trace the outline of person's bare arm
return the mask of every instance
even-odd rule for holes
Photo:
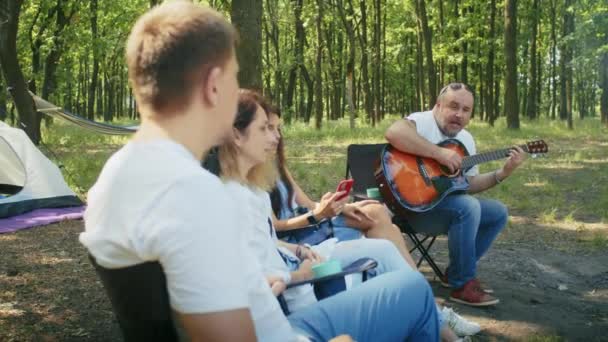
[[[498,170],[466,178],[469,180],[469,188],[468,192],[472,194],[484,191],[498,184],[511,175],[513,171],[523,163],[526,157],[526,153],[521,148],[516,146],[509,153],[509,157],[503,166]]]
[[[305,207],[312,211],[316,208],[317,203],[307,196],[307,194],[302,190],[288,170],[287,171],[287,176],[292,185],[294,193],[296,203],[300,206]]]
[[[452,172],[459,169],[463,160],[459,154],[452,150],[440,147],[428,141],[417,133],[415,122],[406,119],[402,119],[395,122],[388,128],[385,134],[385,138],[392,146],[401,151],[420,156],[434,159],[443,165],[447,166]]]
[[[316,220],[318,221],[338,215],[344,207],[344,201],[336,201],[336,198],[344,194],[342,191],[337,193],[326,193],[322,198],[320,204],[310,211]],[[273,214],[273,225],[277,231],[283,231],[301,228],[311,225],[308,220],[309,213],[308,213],[288,219],[280,220]]]
[[[186,333],[191,341],[195,342],[204,341],[256,341],[255,329],[252,320],[251,315],[248,309],[243,308],[228,311],[200,314],[187,314],[177,313],[176,315]]]
[[[283,220],[279,220],[274,213],[272,217],[274,226],[277,231],[284,231],[302,228],[310,225],[307,218],[307,214],[300,215],[292,218]]]

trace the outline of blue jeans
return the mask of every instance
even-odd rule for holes
[[[481,199],[465,194],[449,195],[433,209],[427,212],[411,214],[406,218],[416,232],[436,235],[447,233],[450,261],[448,269],[448,279],[451,286],[455,288],[461,288],[468,281],[476,277],[477,262],[487,251],[506,224],[508,217],[508,210],[500,201],[485,199]]]
[[[361,231],[350,227],[346,225],[345,218],[341,213],[340,215],[333,217],[331,220],[334,227],[334,236],[340,241],[354,240],[362,237],[363,235]]]
[[[359,259],[365,257],[371,258],[377,261],[378,265],[375,270],[374,274],[380,274],[402,270],[411,270],[411,268],[406,262],[392,242],[384,239],[367,239],[362,239],[338,242],[335,248],[329,257],[331,259],[340,261],[343,267],[347,266]]]
[[[417,271],[410,269],[403,270],[382,274],[352,289],[340,293],[308,306],[287,317],[291,325],[298,330],[304,332],[314,341],[326,341],[338,335],[347,334],[358,342],[371,341],[439,341],[439,328],[438,315],[432,291],[426,279]]]

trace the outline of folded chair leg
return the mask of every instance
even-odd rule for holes
[[[427,246],[425,248],[424,243],[431,236],[425,236],[421,241],[415,233],[408,233],[408,235],[415,245],[410,251],[410,254],[413,250],[418,249],[421,254],[421,258],[417,261],[417,267],[421,267],[420,266],[423,260],[425,260],[433,270],[436,275],[441,279],[443,277],[443,273],[434,261],[428,252],[436,240],[436,236],[433,236]]]

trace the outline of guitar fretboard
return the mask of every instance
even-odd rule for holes
[[[462,167],[463,170],[466,170],[478,164],[492,161],[502,159],[507,157],[509,152],[513,148],[508,148],[487,152],[466,157],[463,158]],[[527,145],[519,145],[525,152],[529,152]]]

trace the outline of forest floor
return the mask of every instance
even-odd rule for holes
[[[450,302],[448,290],[441,287],[426,264],[421,267],[433,287],[438,301],[452,307],[464,316],[481,324],[482,330],[473,341],[608,341],[608,144],[606,132],[593,123],[576,123],[582,126],[577,133],[545,125],[525,125],[519,133],[504,132],[500,128],[488,129],[482,124],[474,124],[472,129],[482,150],[525,141],[530,137],[544,137],[550,146],[551,152],[548,158],[530,160],[509,180],[483,195],[503,200],[511,210],[509,224],[479,264],[479,277],[494,289],[501,302],[491,308],[473,308]],[[83,231],[83,221],[69,221],[0,236],[0,341],[120,341],[120,332],[103,289],[88,260],[86,251],[78,241],[78,234]],[[317,132],[294,125],[285,129],[293,173],[305,190],[315,196],[335,186],[343,173],[345,148],[349,143],[380,142],[383,126],[373,129],[360,128],[352,131],[339,127]],[[80,175],[73,167],[83,165],[77,158],[89,158],[83,150],[99,153],[95,165],[102,165],[108,155],[121,145],[121,141],[96,141],[89,144],[53,137],[47,145],[67,167],[68,179],[74,188],[87,189],[100,170],[95,166]],[[440,237],[431,251],[441,268],[446,266],[448,257],[445,237]],[[491,164],[486,171],[498,164]]]

